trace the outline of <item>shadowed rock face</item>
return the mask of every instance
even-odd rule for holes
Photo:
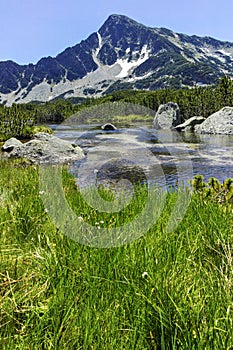
[[[206,134],[215,134],[232,135],[233,133],[233,107],[223,107],[222,109],[208,117],[202,124],[195,126],[195,131],[199,133]]]
[[[180,115],[179,107],[176,103],[172,102],[168,102],[167,104],[161,105],[159,106],[158,111],[157,111],[153,122],[153,126],[158,129],[171,129],[182,123],[183,121],[182,117]]]
[[[14,138],[8,139],[2,147],[2,150],[7,157],[18,158],[24,158],[29,160],[35,164],[59,164],[68,163],[79,160],[84,158],[84,154],[81,148],[69,142],[56,137],[46,133],[37,133],[32,140],[25,143],[22,143],[18,140]]]

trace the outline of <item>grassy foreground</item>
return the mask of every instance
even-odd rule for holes
[[[174,232],[167,233],[165,227],[176,200],[176,193],[169,195],[162,215],[150,231],[134,242],[117,248],[100,249],[79,244],[69,239],[59,231],[50,220],[41,200],[37,167],[23,165],[18,162],[2,162],[0,164],[0,349],[38,350],[62,349],[67,350],[90,349],[162,349],[233,349],[233,295],[232,291],[233,277],[233,207],[227,204],[221,205],[207,199],[203,200],[198,194],[193,195],[190,205],[185,217]],[[64,187],[71,204],[79,210],[80,195],[73,185],[72,179],[64,174]]]

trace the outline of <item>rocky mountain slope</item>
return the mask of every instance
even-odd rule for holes
[[[121,89],[144,89],[153,90],[163,87],[171,87],[190,86],[216,83],[219,78],[224,75],[233,76],[233,43],[224,42],[208,37],[190,36],[176,33],[164,28],[153,28],[147,27],[123,15],[111,15],[96,33],[91,34],[88,38],[75,46],[68,48],[54,58],[50,57],[42,58],[37,64],[19,65],[12,61],[0,62],[0,102],[10,105],[15,102],[47,101],[59,96],[65,98],[77,96],[96,96]]]

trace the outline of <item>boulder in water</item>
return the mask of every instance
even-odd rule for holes
[[[117,129],[114,125],[110,123],[107,123],[101,126],[102,131],[103,130],[107,130],[105,131],[112,130],[117,130]]]
[[[156,114],[153,122],[153,126],[158,129],[172,129],[183,122],[183,118],[181,117],[179,107],[176,103],[172,102],[168,102],[167,104],[160,105]]]
[[[219,134],[228,135],[233,134],[233,107],[223,107],[222,109],[216,112],[207,118],[202,124],[195,126],[195,131],[202,134]]]
[[[188,119],[183,123],[176,126],[175,129],[178,131],[194,131],[196,125],[203,123],[205,120],[205,118],[201,116],[194,116]]]

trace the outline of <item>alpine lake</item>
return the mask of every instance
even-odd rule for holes
[[[233,135],[222,135],[200,134],[189,132],[180,132],[168,130],[158,130],[153,128],[152,123],[139,122],[130,124],[116,124],[117,130],[102,130],[100,123],[78,124],[64,122],[59,125],[49,125],[54,131],[55,136],[68,140],[82,148],[86,156],[84,160],[75,163],[70,166],[71,173],[78,179],[80,185],[94,185],[98,182],[106,182],[113,183],[123,180],[122,185],[129,185],[133,181],[153,182],[166,187],[174,187],[178,184],[187,186],[194,175],[200,174],[204,176],[204,180],[208,181],[210,177],[214,177],[218,179],[222,182],[224,179],[233,177]]]

